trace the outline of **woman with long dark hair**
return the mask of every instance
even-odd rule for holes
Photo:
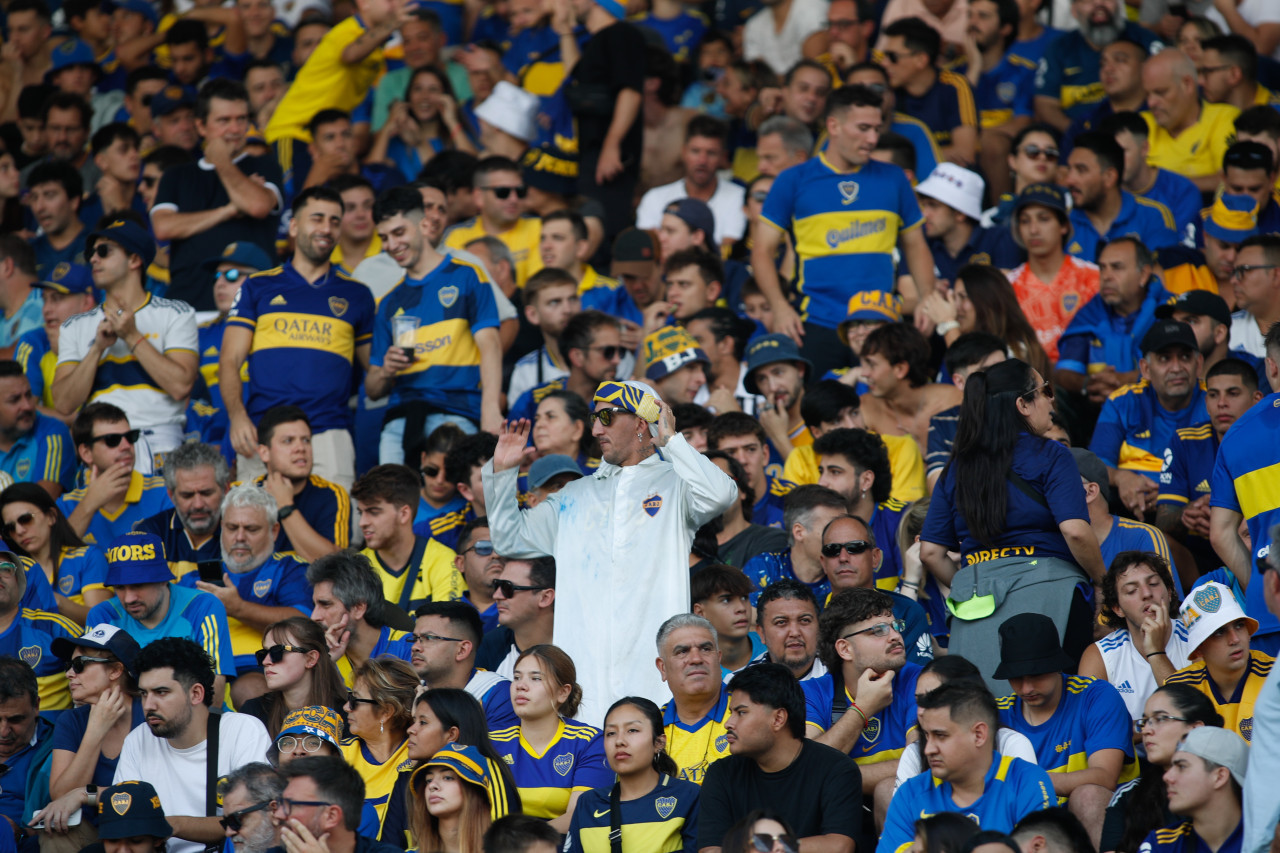
[[[915,821],[915,838],[908,853],[961,853],[970,839],[980,831],[979,827],[970,817],[954,812],[943,812]]]
[[[446,148],[476,153],[460,114],[449,77],[442,69],[434,66],[425,66],[413,71],[407,84],[404,99],[391,104],[385,124],[375,137],[365,163],[383,163],[397,167],[407,181],[416,180],[423,167],[438,153]]]
[[[273,738],[278,735],[287,715],[296,709],[314,706],[328,707],[340,712],[346,697],[347,692],[340,675],[330,660],[324,629],[311,619],[297,616],[269,625],[263,634],[263,648],[255,655],[262,666],[268,692],[247,702],[237,710],[254,716],[262,721]]]
[[[1079,471],[1068,449],[1042,436],[1052,426],[1053,388],[1043,375],[1026,363],[1013,358],[971,375],[966,382],[953,454],[937,483],[921,537],[921,560],[932,574],[951,588],[948,603],[953,616],[949,651],[972,660],[997,694],[1006,688],[992,677],[999,660],[998,626],[1011,616],[1025,612],[1042,612],[1055,622],[1065,650],[1076,662],[1092,640],[1092,600],[1075,591],[1078,584],[1100,583],[1106,573],[1098,543],[1091,528]],[[947,551],[960,551],[962,568],[951,561]]]

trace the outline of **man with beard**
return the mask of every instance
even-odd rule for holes
[[[688,197],[703,201],[713,211],[715,237],[722,242],[734,242],[742,237],[746,225],[743,209],[745,194],[743,187],[733,182],[720,180],[717,176],[717,169],[726,156],[728,129],[721,121],[710,116],[698,116],[689,121],[682,155],[685,177],[666,185],[653,188],[643,196],[636,211],[636,227],[655,231],[662,223],[663,213],[669,203]]]
[[[541,223],[538,218],[524,216],[525,200],[528,192],[519,165],[506,157],[490,156],[477,163],[474,175],[473,199],[479,212],[476,217],[453,226],[444,234],[445,245],[450,248],[461,249],[478,237],[488,235],[497,237],[511,250],[514,259],[517,284],[521,288],[531,275],[543,267],[539,250]]]
[[[483,636],[481,618],[474,608],[462,601],[431,601],[417,608],[410,663],[427,689],[452,688],[465,690],[481,704],[489,732],[520,725],[511,702],[510,681],[497,673],[477,668],[476,657]]]
[[[317,844],[331,853],[402,853],[398,847],[358,834],[365,795],[365,783],[358,771],[339,756],[310,756],[296,760],[283,767],[280,774],[287,780],[284,792],[273,802],[270,813],[280,835],[282,846],[276,851],[308,849]]]
[[[510,407],[510,420],[533,419],[539,402],[553,390],[569,390],[588,400],[601,383],[611,381],[617,376],[620,364],[626,354],[622,341],[619,320],[601,311],[588,309],[575,314],[566,324],[559,340],[560,347],[568,366],[568,375],[537,386],[522,394]]]
[[[65,675],[67,665],[53,652],[53,644],[60,638],[76,638],[81,632],[76,624],[64,616],[23,606],[32,585],[31,578],[42,575],[38,567],[29,576],[26,563],[10,551],[0,551],[0,654],[16,660],[21,654],[22,668],[34,675],[32,695],[35,711],[57,711],[72,707]],[[12,734],[0,728],[0,762],[12,766],[11,756],[20,748],[17,744],[31,742],[31,732]],[[14,728],[20,728],[7,706],[14,695],[0,688],[0,721]],[[11,814],[13,804],[6,801],[10,785],[0,789],[0,814]],[[11,686],[19,682],[0,665],[0,680]]]
[[[307,579],[313,590],[312,619],[325,629],[333,660],[348,687],[352,685],[352,673],[368,660],[388,654],[403,660],[410,659],[412,641],[402,632],[413,624],[385,600],[380,581],[363,556],[346,551],[325,556],[308,566]],[[395,630],[389,623],[397,622]]]
[[[1155,40],[1155,35],[1135,23],[1126,21],[1123,5],[1117,0],[1071,0],[1071,13],[1079,25],[1078,29],[1063,35],[1049,45],[1039,63],[1036,79],[1035,115],[1038,120],[1051,124],[1061,132],[1065,132],[1073,120],[1087,115],[1104,96],[1100,80],[1100,53],[1103,48],[1122,37],[1134,42],[1149,50]]]
[[[74,483],[75,467],[71,437],[65,423],[37,412],[37,400],[32,396],[28,381],[17,361],[0,361],[0,470],[10,475],[14,482],[36,482],[55,498]]]
[[[355,364],[362,372],[368,370],[375,305],[369,289],[329,264],[344,210],[341,196],[332,189],[312,186],[295,199],[288,233],[295,242],[294,256],[281,267],[252,277],[243,285],[228,316],[219,367],[219,383],[231,425],[230,438],[238,454],[238,474],[243,480],[262,473],[266,463],[258,455],[259,438],[255,424],[268,410],[280,405],[296,405],[305,412],[314,434],[315,473],[348,490],[355,480],[354,444],[347,428],[350,384],[336,378],[349,376]],[[247,359],[252,380],[248,402],[243,401],[241,370]]]
[[[226,460],[215,446],[189,441],[166,456],[163,474],[166,489],[173,506],[136,524],[133,529],[153,534],[162,540],[166,557],[175,577],[181,581],[196,573],[198,562],[219,561],[221,503],[230,483],[230,472]]]
[[[663,623],[657,634],[657,666],[673,697],[662,709],[667,752],[677,763],[680,778],[701,784],[710,764],[730,754],[724,724],[729,714],[729,696],[721,677],[721,656],[714,627],[702,616],[687,613],[673,616]]]
[[[17,783],[4,786],[0,793],[0,832],[16,834],[21,824],[24,808],[24,787],[33,762],[39,765],[50,751],[53,726],[39,715],[41,704],[36,674],[31,667],[16,657],[18,646],[9,649],[9,642],[4,642],[7,654],[0,658],[0,741],[0,761],[6,769],[6,775],[14,777]],[[16,619],[18,599],[7,596],[8,588],[17,580],[20,584],[23,573],[19,570],[16,574],[0,573],[0,622],[12,620],[11,625],[21,626],[22,620]],[[17,848],[23,853],[37,853],[39,834],[32,834]],[[60,664],[60,659],[50,652],[47,658]],[[18,633],[9,627],[0,637]],[[47,649],[50,640],[45,640],[42,650]]]
[[[229,712],[213,715],[209,707],[218,693],[209,657],[201,647],[187,639],[168,636],[145,645],[135,660],[140,695],[147,725],[136,728],[125,738],[115,771],[114,783],[146,778],[155,788],[174,835],[168,846],[169,853],[197,853],[225,838],[217,813],[208,817],[207,804],[217,797],[206,789],[209,775],[219,778],[248,763],[264,760],[272,741],[262,723],[253,716]],[[214,739],[217,756],[207,756],[208,742]],[[206,773],[206,761],[216,763],[216,774]]]
[[[236,769],[219,783],[222,800],[226,836],[233,844],[235,853],[263,853],[278,845],[278,834],[270,813],[270,805],[279,799],[286,783],[276,769],[263,762],[253,762]]]
[[[752,665],[759,663],[779,663],[787,667],[795,678],[801,682],[826,675],[827,669],[817,656],[820,606],[809,586],[793,577],[772,581],[755,602],[759,632],[767,650],[753,659]]]

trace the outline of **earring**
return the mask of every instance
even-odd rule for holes
[[[385,733],[384,723],[380,721],[380,733]]]

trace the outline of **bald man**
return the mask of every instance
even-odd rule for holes
[[[1149,110],[1142,113],[1149,126],[1149,161],[1151,165],[1178,173],[1192,180],[1203,193],[1215,192],[1221,181],[1223,159],[1239,110],[1228,103],[1210,104],[1199,97],[1196,67],[1189,57],[1177,49],[1167,49],[1146,60],[1142,75]]]

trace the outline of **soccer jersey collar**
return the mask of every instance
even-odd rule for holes
[[[666,705],[663,715],[663,726],[674,725],[686,732],[695,732],[700,729],[706,724],[723,721],[727,714],[729,693],[727,687],[722,683],[720,687],[720,695],[714,707],[702,718],[692,725],[685,724],[679,718],[676,707],[676,702],[674,698]]]
[[[141,499],[145,478],[136,470],[131,473],[130,483],[120,507],[113,513],[109,512],[104,508],[99,511],[102,516],[110,521],[114,521],[129,507],[137,503]]]
[[[855,166],[849,170],[841,170],[834,166],[825,156],[826,152],[824,151],[818,154],[818,158],[825,167],[834,174],[842,175],[851,174],[856,174],[861,171],[862,166]]]

